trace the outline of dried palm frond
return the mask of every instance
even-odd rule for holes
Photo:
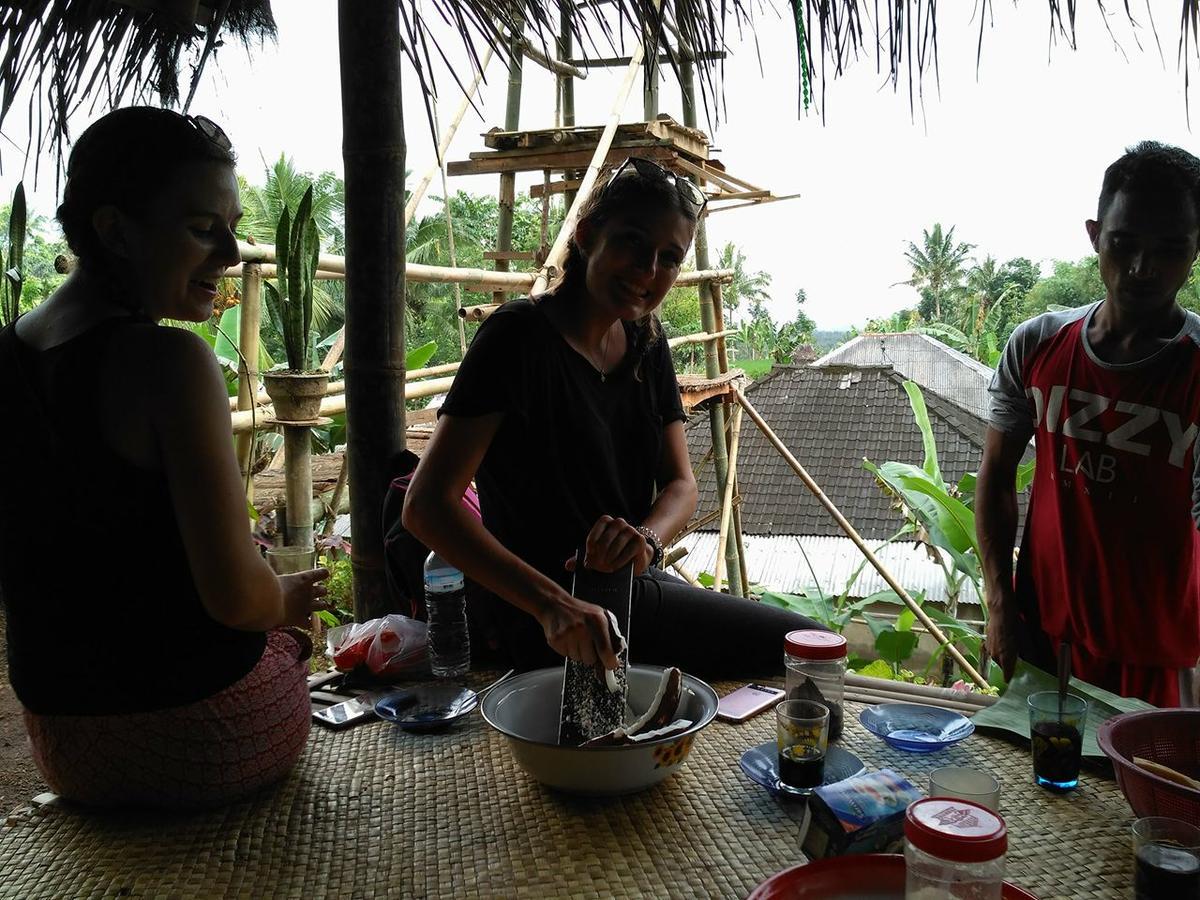
[[[763,7],[787,2],[796,32],[802,105],[807,107],[814,91],[823,110],[827,85],[861,56],[874,56],[877,71],[886,74],[895,89],[906,82],[911,106],[921,95],[921,85],[928,70],[938,77],[938,0],[427,0],[399,0],[405,50],[425,91],[427,108],[436,92],[434,58],[441,59],[461,87],[469,73],[458,71],[441,42],[449,30],[465,47],[469,70],[478,71],[484,46],[505,57],[521,44],[509,39],[518,34],[550,56],[559,35],[560,17],[583,59],[597,53],[600,43],[617,50],[642,42],[650,59],[664,54],[678,75],[682,66],[695,64],[710,122],[715,111],[727,26],[753,30],[754,13]],[[47,139],[60,149],[68,139],[68,115],[85,103],[109,107],[155,98],[166,106],[179,102],[181,69],[190,68],[189,84],[193,91],[211,52],[230,36],[246,44],[275,35],[270,0],[198,0],[210,20],[206,28],[180,23],[155,10],[159,0],[122,0],[141,9],[106,0],[9,0],[0,7],[0,126],[22,88],[30,90],[29,132],[40,153]],[[1178,60],[1188,87],[1193,56],[1200,58],[1200,0],[1180,0]],[[1052,44],[1060,38],[1074,48],[1079,0],[1046,0]],[[974,10],[979,20],[977,55],[981,52],[994,0],[976,0]],[[1140,47],[1137,30],[1144,29],[1129,0],[1122,5]],[[1158,35],[1149,0],[1144,0],[1146,21],[1157,45]],[[1095,0],[1095,10],[1109,23],[1105,0]]]

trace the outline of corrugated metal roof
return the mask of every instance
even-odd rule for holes
[[[770,536],[745,535],[746,565],[750,579],[773,590],[790,593],[808,592],[815,581],[826,595],[838,595],[845,590],[856,569],[866,560],[849,537],[780,535]],[[899,542],[877,549],[878,543],[867,543],[892,575],[910,593],[923,592],[927,600],[944,603],[946,599],[946,586],[943,568],[931,559],[923,546],[912,542]],[[690,551],[680,562],[690,573],[715,572],[718,533],[701,531],[688,535],[677,543]],[[851,597],[864,597],[890,588],[873,567],[866,564],[851,589]],[[960,604],[979,605],[980,599],[969,579],[959,597]]]
[[[812,366],[890,366],[902,375],[931,390],[986,421],[988,396],[987,387],[993,373],[989,367],[929,336],[914,332],[860,335],[814,362]]]

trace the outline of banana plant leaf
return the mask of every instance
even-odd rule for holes
[[[1056,677],[1021,660],[1001,699],[995,704],[974,715],[972,719],[976,727],[1019,736],[1028,741],[1030,737],[1028,699],[1031,694],[1041,691],[1057,691]],[[1072,678],[1070,682],[1070,692],[1083,697],[1089,704],[1081,755],[1091,758],[1100,758],[1104,756],[1096,741],[1097,728],[1105,721],[1118,714],[1155,708],[1138,699],[1120,697],[1088,683]]]
[[[909,507],[928,533],[930,542],[948,552],[958,570],[972,579],[980,578],[978,561],[981,556],[976,537],[973,511],[956,498],[950,496],[943,485],[933,481],[923,469],[904,463],[886,462],[878,466],[864,459],[863,466]]]

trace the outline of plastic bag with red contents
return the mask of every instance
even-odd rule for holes
[[[424,665],[427,658],[427,624],[395,613],[384,617],[361,623],[353,623],[336,627],[326,634],[327,651],[339,671],[348,672],[365,663],[372,674],[380,678],[390,678]]]

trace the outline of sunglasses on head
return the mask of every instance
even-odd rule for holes
[[[615,170],[606,187],[611,185],[629,169],[635,170],[641,177],[649,179],[663,179],[674,185],[679,195],[692,205],[697,213],[703,210],[707,204],[708,198],[695,183],[685,176],[681,176],[670,170],[648,159],[630,156]]]
[[[184,119],[207,139],[224,150],[232,150],[232,143],[221,127],[207,117],[200,115],[184,115]]]

